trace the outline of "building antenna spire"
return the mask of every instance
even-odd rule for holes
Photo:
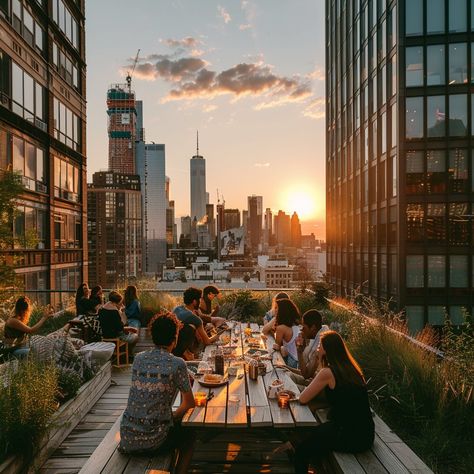
[[[199,156],[199,133],[197,129],[197,151],[196,155]]]

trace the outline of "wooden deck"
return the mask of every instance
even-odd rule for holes
[[[274,436],[273,430],[252,431],[244,430],[221,431],[217,430],[210,435],[206,432],[202,439],[198,439],[189,473],[214,473],[218,472],[241,473],[290,473],[294,472],[292,465],[285,454],[280,454],[269,461],[265,458],[281,441]],[[131,371],[129,367],[122,369],[114,369],[112,376],[113,383],[61,445],[45,463],[39,472],[43,474],[77,474],[97,447],[126,407],[131,380]],[[137,352],[151,348],[151,342],[143,329],[137,347]]]

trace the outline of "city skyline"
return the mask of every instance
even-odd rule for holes
[[[224,196],[228,207],[245,209],[247,195],[263,195],[267,206],[276,212],[281,209],[289,213],[297,210],[307,231],[324,238],[325,202],[324,159],[324,49],[316,47],[323,44],[323,5],[314,5],[308,1],[298,2],[298,7],[283,4],[276,13],[269,2],[238,2],[208,2],[198,8],[190,2],[142,2],[144,9],[120,4],[123,13],[109,28],[110,35],[103,37],[101,18],[109,16],[110,2],[106,1],[88,5],[88,100],[88,175],[107,166],[107,118],[104,112],[104,91],[111,83],[123,81],[137,51],[141,49],[132,84],[137,99],[144,102],[147,127],[147,141],[167,144],[167,173],[171,180],[171,198],[175,201],[177,218],[189,214],[189,157],[195,149],[195,130],[200,129],[200,148],[207,161],[207,190],[210,194],[210,202],[217,204],[217,188]],[[214,78],[208,88],[186,95],[185,90],[198,84],[196,73]],[[132,15],[142,27],[133,35],[118,35],[124,28],[123,22]],[[294,36],[287,33],[291,20],[299,19],[306,26]],[[314,28],[312,18],[321,18],[321,29]],[[101,49],[91,47],[97,43],[100,34]]]

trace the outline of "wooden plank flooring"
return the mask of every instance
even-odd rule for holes
[[[292,466],[285,455],[281,454],[267,461],[265,457],[281,442],[273,436],[271,431],[254,432],[247,430],[239,430],[230,434],[228,430],[211,439],[198,440],[189,473],[200,473],[280,473],[284,474],[294,472]],[[77,474],[106,435],[126,406],[131,380],[131,371],[130,367],[121,369],[114,369],[111,377],[114,382],[49,459],[44,464],[39,472],[43,474]],[[137,347],[137,352],[149,349],[152,345],[150,339],[142,329]]]

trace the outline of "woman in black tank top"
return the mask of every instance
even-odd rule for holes
[[[374,439],[374,424],[369,404],[366,382],[360,368],[351,355],[340,335],[334,331],[327,331],[321,337],[319,353],[324,368],[320,370],[312,382],[300,395],[299,401],[303,404],[307,403],[324,390],[330,406],[329,421],[312,429],[307,439],[301,442],[295,443],[295,473],[307,473],[310,460],[318,461],[330,451],[337,451],[353,453],[363,452],[372,446]]]

